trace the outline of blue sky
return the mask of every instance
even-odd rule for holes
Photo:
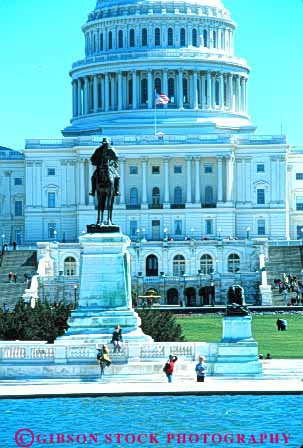
[[[83,57],[84,51],[84,40],[80,27],[86,20],[87,14],[95,7],[95,0],[0,0],[0,146],[7,146],[16,149],[22,149],[25,138],[61,138],[60,132],[69,122],[71,115],[71,87],[68,73],[72,62]],[[303,71],[303,34],[302,30],[303,16],[303,0],[225,0],[224,4],[229,9],[238,26],[236,34],[236,55],[246,58],[252,70],[248,86],[249,92],[249,111],[253,121],[258,127],[258,133],[267,134],[279,134],[281,130],[281,123],[290,143],[303,145],[302,124],[303,87],[302,77]]]

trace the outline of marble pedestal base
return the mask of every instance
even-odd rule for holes
[[[246,316],[225,316],[223,320],[223,336],[221,341],[218,345],[217,354],[217,361],[214,367],[214,374],[224,376],[245,376],[249,377],[262,374],[262,365],[258,357],[258,343],[252,338],[251,323],[252,319],[250,315]]]
[[[123,341],[128,342],[152,342],[151,337],[144,334],[139,327],[141,322],[139,317],[132,308],[131,299],[130,258],[127,248],[130,244],[129,238],[121,233],[92,233],[80,237],[81,251],[80,282],[79,305],[72,313],[68,321],[68,330],[64,336],[57,338],[57,343],[80,343],[109,343],[115,326],[119,324],[122,329]]]
[[[261,304],[263,305],[267,305],[271,306],[273,304],[272,299],[272,294],[271,285],[260,285],[259,290],[260,288],[261,300]]]

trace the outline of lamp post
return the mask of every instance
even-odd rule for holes
[[[194,239],[194,233],[195,229],[193,228],[191,228],[190,232],[191,230],[191,238]]]
[[[248,240],[250,235],[250,231],[251,229],[249,225],[246,229],[246,237]]]
[[[199,288],[201,288],[201,276],[203,275],[201,269],[198,270],[199,280]]]
[[[56,242],[57,232],[55,229],[53,233],[54,235],[54,242]]]
[[[76,285],[74,285],[74,309],[76,308],[77,304],[77,292],[78,286]]]
[[[140,230],[138,227],[136,230],[137,236],[136,240],[137,238],[137,242],[140,242]]]
[[[4,252],[4,246],[5,238],[5,234],[2,234],[2,252]]]
[[[160,276],[162,277],[163,281],[163,292],[164,304],[166,304],[166,290],[165,292],[166,286],[166,276],[164,272],[160,272]]]
[[[164,234],[164,241],[167,241],[168,237],[167,236],[168,229],[166,226],[163,230]]]
[[[184,305],[186,308],[186,277],[185,273],[182,274],[183,278],[183,295]]]

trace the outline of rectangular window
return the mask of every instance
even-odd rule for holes
[[[174,168],[174,173],[177,174],[182,174],[182,166],[180,165],[175,165]]]
[[[257,232],[258,236],[262,236],[265,235],[265,220],[263,219],[261,219],[257,221]]]
[[[303,210],[303,196],[297,196],[296,199],[296,210],[301,211]]]
[[[211,174],[213,172],[213,168],[212,165],[204,165],[204,173],[207,174]]]
[[[17,245],[21,245],[22,243],[22,231],[20,230],[15,230],[15,241]]]
[[[55,168],[48,168],[47,172],[48,174],[48,176],[55,176]]]
[[[265,190],[263,189],[257,189],[257,204],[261,205],[265,204]]]
[[[137,175],[138,173],[138,167],[136,166],[130,166],[129,169],[129,173],[132,175]]]
[[[157,241],[160,240],[160,220],[152,220],[152,239],[153,241]]]
[[[296,180],[303,180],[303,173],[296,173]]]
[[[48,208],[55,208],[56,206],[56,196],[55,192],[48,192]]]
[[[15,178],[14,181],[14,185],[22,185],[23,183],[23,179],[18,177],[19,178]]]
[[[207,219],[205,222],[205,231],[206,235],[212,235],[213,233],[213,220],[211,219]]]
[[[160,174],[160,166],[152,166],[152,174]]]
[[[181,236],[182,234],[182,220],[175,220],[174,223],[174,234],[177,236]]]
[[[263,164],[257,164],[257,171],[258,173],[263,172],[265,172],[265,165]]]
[[[130,223],[130,235],[131,237],[135,237],[137,236],[138,222],[135,220],[131,220]]]
[[[302,225],[298,225],[300,226],[297,226],[297,239],[303,239],[303,227]]]
[[[56,233],[56,224],[54,223],[48,223],[48,238],[50,239],[54,239],[56,234],[55,231]]]
[[[15,216],[22,216],[23,214],[23,205],[22,201],[20,201],[16,200],[15,203]]]

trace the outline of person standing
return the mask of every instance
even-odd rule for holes
[[[163,370],[165,373],[169,383],[173,382],[172,381],[172,374],[173,376],[175,362],[178,360],[177,356],[173,355],[169,355],[169,358],[164,367]]]
[[[196,365],[195,369],[197,376],[197,382],[204,382],[206,373],[208,368],[206,363],[205,362],[205,357],[203,356],[199,356],[199,363]]]
[[[119,325],[117,325],[112,335],[112,338],[111,343],[113,343],[114,347],[114,354],[117,350],[119,352],[121,351],[122,343],[122,330]]]

